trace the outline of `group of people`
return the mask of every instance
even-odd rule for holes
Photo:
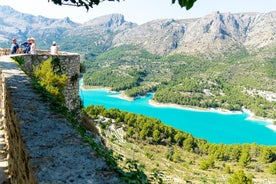
[[[30,54],[36,54],[36,46],[35,39],[33,38],[29,38],[28,37],[27,42],[21,43],[23,44],[18,45],[16,38],[13,38],[12,41],[11,49],[10,50],[10,54],[16,54],[20,52],[21,50],[23,51],[23,53]],[[22,46],[25,48],[22,50]]]
[[[27,39],[27,42],[20,44],[20,48],[17,42],[16,38],[14,38],[12,39],[12,43],[10,51],[10,54],[17,54],[23,51],[23,53],[30,54],[36,54],[36,43],[34,38],[32,37]],[[54,40],[50,49],[50,54],[53,55],[57,55],[58,53],[58,49],[57,45],[55,41]],[[22,50],[22,46],[24,47]]]

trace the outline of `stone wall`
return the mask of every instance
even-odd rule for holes
[[[90,183],[97,184],[104,184],[108,183],[117,184],[122,184],[117,174],[110,169],[103,158],[99,156],[74,128],[71,123],[63,114],[53,110],[52,104],[47,102],[36,90],[32,88],[32,81],[10,58],[10,56],[0,56],[0,74],[4,81],[0,81],[1,86],[0,89],[1,95],[0,100],[0,127],[2,122],[5,126],[5,142],[1,142],[1,126],[0,130],[0,183],[31,184],[35,183],[52,184],[62,184],[69,183],[86,184]],[[77,72],[78,64],[74,63],[79,59],[77,55],[71,54],[66,57],[60,56],[62,61],[70,65],[65,66],[64,71],[71,73]],[[47,59],[46,55],[38,55],[34,56],[25,56],[26,60],[25,64],[28,65],[28,57],[33,57],[34,61],[29,61],[30,62],[38,63],[44,61],[40,57]],[[6,165],[9,171],[3,172],[6,170],[1,163],[2,157],[2,152],[6,152]],[[73,65],[75,69],[68,69]],[[6,180],[1,179],[6,175]]]
[[[80,73],[80,54],[62,52],[57,56],[52,56],[47,53],[50,51],[38,51],[38,55],[30,55],[22,54],[14,56],[15,57],[20,57],[24,58],[24,61],[22,65],[25,72],[32,74],[34,70],[34,68],[38,66],[46,60],[51,57],[58,57],[60,60],[60,66],[62,74],[68,75],[68,79],[67,84],[63,92],[65,99],[65,106],[71,111],[78,109],[79,109],[80,105],[79,94],[79,85],[78,81]]]
[[[0,136],[5,139],[5,145],[1,145],[1,152],[5,152],[5,156],[4,160],[8,163],[6,168],[1,168],[1,183],[5,183],[7,180],[11,183],[20,184],[33,184],[37,183],[37,182],[32,171],[27,152],[26,148],[22,139],[19,127],[19,121],[15,115],[10,98],[8,95],[4,79],[2,81],[2,74],[0,77],[0,86],[1,98],[0,96],[1,104],[0,111],[1,122],[1,126],[4,130],[5,134]],[[6,173],[2,172],[6,169]],[[5,176],[7,172],[9,176]],[[0,144],[4,144],[3,142]]]
[[[0,48],[0,56],[5,55],[9,55],[10,51],[10,49],[6,48]]]

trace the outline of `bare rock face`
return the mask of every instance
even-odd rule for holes
[[[178,47],[178,43],[180,39],[184,36],[185,32],[185,25],[181,24],[173,19],[167,20],[157,20],[150,22],[144,24],[125,31],[120,33],[116,35],[113,41],[113,46],[118,46],[126,44],[136,45],[150,52],[158,54],[163,55],[169,54],[170,52]]]
[[[267,46],[271,46],[276,45],[276,11],[275,11],[265,14],[258,14],[254,17],[252,17],[252,19],[247,36],[244,44],[248,50],[254,50],[262,48]]]
[[[127,30],[115,36],[113,42],[113,46],[117,46],[127,44],[131,44],[139,46],[153,53],[164,55],[176,53],[187,53],[192,54],[205,53],[213,53],[217,54],[227,52],[238,52],[242,50],[251,51],[265,47],[275,45],[276,23],[276,12],[272,12],[264,14],[256,13],[243,13],[237,14],[214,12],[204,17],[196,19],[180,20],[174,20],[170,19],[164,20],[157,20],[135,27],[131,30]]]
[[[181,46],[174,52],[178,53],[185,52],[189,52],[194,53],[192,52],[200,53],[213,52],[215,53],[220,52],[224,52],[228,51],[232,49],[239,49],[243,47],[242,43],[245,39],[244,22],[242,21],[236,16],[229,13],[227,14],[222,14],[218,12],[214,13],[206,16],[200,19],[195,20],[195,21],[187,26],[187,31],[185,37],[181,41]]]
[[[111,47],[114,36],[119,33],[137,26],[137,24],[125,21],[124,16],[120,14],[112,14],[110,15],[102,16],[91,20],[77,27],[73,31],[72,29],[68,29],[64,32],[64,36],[59,41],[62,46],[70,51],[75,49],[78,53],[85,53],[89,52],[98,53],[104,52],[106,50]],[[73,45],[72,42],[76,42]]]
[[[130,25],[135,26],[136,24],[125,21],[124,16],[120,14],[111,14],[109,15],[101,16],[101,17],[94,19],[84,23],[82,26],[87,27],[101,27],[107,29],[107,28],[112,29],[119,29],[120,31],[120,27],[124,27],[124,26],[128,28]]]

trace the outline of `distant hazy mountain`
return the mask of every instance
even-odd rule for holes
[[[15,36],[19,40],[26,40],[26,38],[31,36],[36,38],[39,46],[47,49],[53,40],[57,41],[63,50],[78,52],[91,55],[103,52],[109,48],[124,45],[134,45],[139,48],[148,50],[149,52],[161,55],[166,55],[175,53],[204,54],[221,54],[229,52],[236,52],[245,51],[250,52],[260,48],[276,46],[276,11],[267,13],[242,13],[236,14],[215,12],[201,18],[180,20],[168,19],[156,20],[140,25],[126,21],[123,15],[117,14],[108,15],[96,18],[83,24],[74,23],[69,18],[61,19],[51,19],[40,16],[36,16],[21,13],[7,6],[0,6],[0,47],[6,47],[10,45],[11,38]]]
[[[42,16],[35,16],[28,14],[21,13],[15,10],[8,6],[0,6],[0,47],[10,46],[12,37],[17,38],[18,42],[22,42],[26,41],[28,37],[33,37],[37,39],[38,46],[44,48],[48,48],[51,44],[53,40],[58,40],[64,36],[64,31],[70,29],[74,29],[79,26],[79,24],[72,22],[68,17],[63,19],[54,19],[46,18]]]

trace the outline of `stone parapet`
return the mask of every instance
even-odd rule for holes
[[[80,108],[79,91],[79,85],[78,81],[80,73],[80,55],[75,53],[60,52],[60,54],[56,56],[53,56],[46,53],[49,51],[38,51],[38,54],[34,55],[24,54],[18,54],[10,57],[20,57],[24,58],[24,62],[22,64],[23,70],[28,73],[33,74],[34,70],[34,68],[38,66],[46,60],[51,57],[58,57],[60,61],[60,66],[62,74],[64,74],[69,77],[68,78],[67,84],[63,92],[65,99],[65,105],[70,111],[75,110]]]
[[[7,55],[11,54],[10,53],[10,49],[6,48],[0,48],[0,56]]]

